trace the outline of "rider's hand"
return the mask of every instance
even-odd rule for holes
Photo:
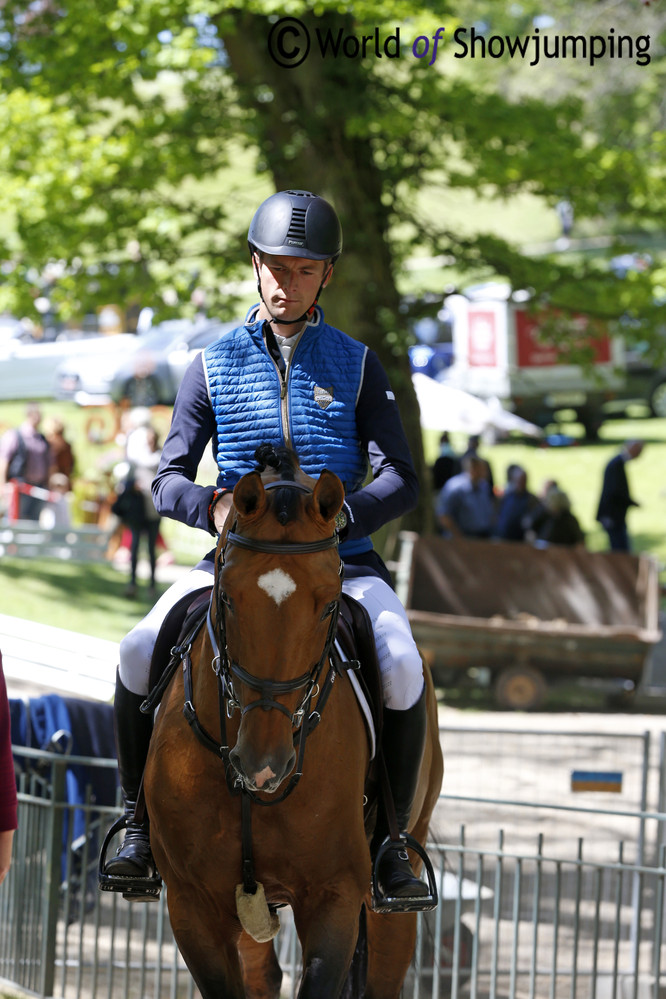
[[[226,493],[216,502],[213,513],[214,522],[217,533],[220,534],[222,531],[233,502],[233,492]]]

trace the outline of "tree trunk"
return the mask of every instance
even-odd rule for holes
[[[430,524],[430,490],[423,452],[418,406],[410,377],[406,331],[399,313],[399,299],[388,237],[390,192],[384,191],[382,175],[374,160],[370,138],[353,130],[354,115],[364,116],[375,84],[362,59],[322,58],[314,42],[309,56],[298,68],[281,68],[268,56],[267,42],[271,24],[265,17],[241,12],[234,14],[234,29],[230,31],[228,18],[218,24],[238,88],[239,103],[248,113],[250,129],[275,183],[276,190],[299,188],[313,191],[330,200],[340,217],[343,231],[343,253],[322,302],[327,321],[367,344],[381,359],[395,391],[422,488],[419,509],[403,525],[422,529]],[[314,40],[315,30],[353,33],[353,22],[336,13],[335,17],[302,17]]]

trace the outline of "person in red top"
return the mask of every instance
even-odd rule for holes
[[[48,417],[44,422],[44,434],[50,448],[50,476],[57,474],[67,476],[67,491],[72,490],[72,478],[75,466],[75,460],[73,450],[71,445],[65,436],[65,428],[63,422],[57,417]]]
[[[0,885],[10,870],[14,832],[17,827],[17,795],[11,744],[10,711],[2,663],[2,655],[0,651]]]

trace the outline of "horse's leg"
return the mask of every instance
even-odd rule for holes
[[[359,918],[362,900],[356,884],[348,893],[343,887],[333,893],[308,900],[303,904],[297,903],[294,908],[294,917],[303,951],[303,974],[297,999],[338,999],[344,985],[354,952],[358,934]]]
[[[367,916],[368,962],[367,984],[364,999],[397,999],[400,994],[403,981],[412,960],[416,939],[417,918],[416,913],[399,913],[385,914],[369,912]],[[421,813],[412,832],[419,843],[426,843],[430,811],[429,805]],[[419,873],[422,865],[419,858],[414,857],[412,865],[415,873]]]
[[[368,956],[368,971],[364,999],[398,999],[404,979],[411,962],[415,946],[417,919],[416,913],[399,913],[385,914],[369,912],[367,916]]]
[[[172,929],[181,954],[200,992],[203,999],[246,999],[237,948],[238,925],[230,925],[224,914],[217,911],[213,906],[207,907],[206,899],[192,893],[179,892],[172,883],[169,888],[168,903]]]
[[[245,999],[246,995],[243,984],[236,949],[223,939],[218,940],[215,946],[203,945],[201,938],[194,934],[181,934],[176,937],[180,952],[203,999]]]
[[[242,933],[238,946],[247,999],[279,999],[282,974],[273,943],[257,943],[246,933]]]
[[[365,999],[397,999],[413,956],[416,938],[417,917],[415,913],[385,914],[367,912],[368,968]],[[443,765],[437,719],[437,704],[430,672],[426,670],[428,717],[428,730],[415,809],[419,811],[411,831],[418,842],[423,844],[427,842],[430,819],[436,804],[442,781],[442,771]],[[416,873],[420,872],[421,860],[415,857],[413,867]]]

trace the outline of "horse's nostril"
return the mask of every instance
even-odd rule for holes
[[[277,777],[271,767],[268,765],[254,775],[254,783],[257,788],[261,789],[268,782]]]

